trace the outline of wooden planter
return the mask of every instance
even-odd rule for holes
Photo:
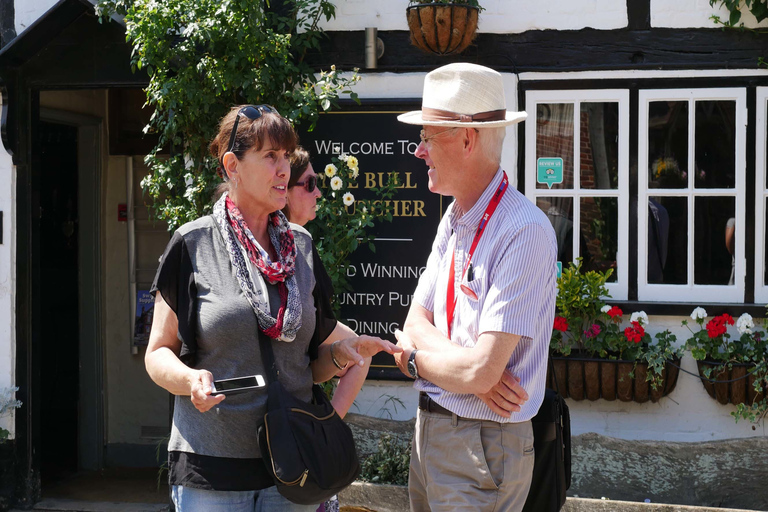
[[[762,392],[756,392],[754,388],[755,376],[743,377],[754,368],[754,364],[734,363],[731,369],[719,362],[707,361],[697,361],[699,373],[702,378],[702,382],[709,395],[720,403],[725,404],[731,403],[735,405],[742,403],[749,405],[762,400],[768,392],[768,386],[763,382]],[[709,378],[722,382],[713,383],[706,380],[703,371],[707,368],[713,368]]]
[[[411,44],[425,51],[441,55],[447,55],[461,52],[471,43],[475,36],[478,23],[479,8],[470,6],[435,3],[413,5],[407,8],[407,19],[411,35]]]
[[[649,370],[647,363],[631,361],[594,359],[583,357],[551,357],[557,379],[557,388],[550,372],[547,379],[547,386],[553,389],[559,389],[562,396],[576,400],[587,399],[593,401],[601,399],[612,401],[618,399],[625,402],[633,401],[643,403],[649,400],[655,403],[668,394],[675,388],[679,372],[680,358],[668,362],[662,374],[662,383],[655,391],[646,379]],[[634,368],[634,378],[630,376]]]

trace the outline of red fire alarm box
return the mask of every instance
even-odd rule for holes
[[[127,204],[118,204],[118,221],[121,222],[127,222],[128,218],[127,209]]]

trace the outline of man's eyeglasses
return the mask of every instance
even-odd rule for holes
[[[279,115],[278,111],[270,105],[263,104],[261,105],[250,105],[242,107],[238,112],[233,126],[226,152],[231,152],[234,147],[240,116],[244,115],[250,119],[255,120],[259,118],[264,114],[270,113]]]
[[[312,175],[308,177],[303,181],[297,182],[294,184],[296,185],[304,187],[307,192],[310,193],[314,192],[317,186],[317,175]]]
[[[423,128],[420,132],[420,138],[422,143],[427,144],[429,143],[431,139],[435,138],[436,136],[456,129],[457,128],[453,127],[436,133],[429,136],[426,135],[426,132]]]

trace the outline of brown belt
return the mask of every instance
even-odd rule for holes
[[[424,392],[419,392],[419,409],[434,413],[446,415],[453,416],[452,412],[438,404],[434,401]]]

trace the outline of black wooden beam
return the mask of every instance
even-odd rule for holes
[[[530,31],[518,34],[479,34],[473,44],[460,55],[444,57],[426,53],[411,46],[408,31],[380,31],[378,34],[385,44],[385,54],[379,59],[377,72],[427,71],[448,63],[460,61],[473,62],[506,72],[656,69],[730,69],[757,68],[758,56],[768,56],[768,37],[746,31],[714,29],[681,29],[659,28],[646,30],[605,30],[585,29],[573,31]],[[364,32],[360,31],[328,32],[320,52],[308,56],[308,61],[317,69],[327,69],[334,63],[339,69],[364,68]]]
[[[651,28],[650,21],[650,0],[627,0],[628,28],[632,30],[646,30]]]
[[[15,11],[14,0],[0,0],[0,48],[5,46],[16,37],[15,24]]]

